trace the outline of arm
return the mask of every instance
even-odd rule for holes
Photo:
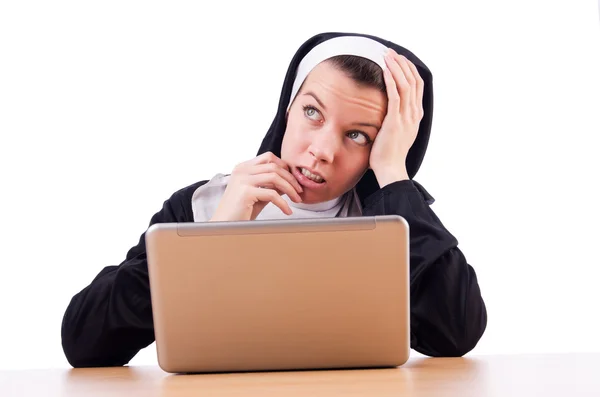
[[[154,332],[144,233],[140,238],[138,244],[129,250],[124,261],[119,266],[107,266],[93,279],[91,283],[72,298],[63,317],[61,332],[63,350],[69,363],[74,367],[120,366],[128,363],[141,349],[146,347],[154,341]],[[203,182],[199,182],[173,194],[170,199],[164,202],[162,209],[151,218],[150,225],[157,223],[192,221],[190,198],[194,190]]]
[[[367,216],[396,214],[405,218],[410,228],[410,289],[411,311],[411,345],[414,350],[429,356],[462,356],[474,348],[483,334],[487,324],[487,311],[482,298],[474,269],[468,264],[462,252],[457,248],[458,242],[445,228],[426,202],[422,194],[411,180],[401,180],[385,185],[366,199],[362,214]]]

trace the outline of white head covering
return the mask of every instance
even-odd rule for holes
[[[352,55],[366,58],[378,64],[382,69],[386,69],[385,58],[387,47],[380,43],[369,38],[358,36],[340,36],[322,42],[309,51],[299,64],[288,106],[288,110],[291,105],[301,86],[311,71],[320,63],[334,56],[341,55]],[[276,219],[359,216],[362,214],[361,203],[354,188],[342,196],[326,202],[314,204],[295,203],[286,195],[282,196],[288,203],[292,209],[293,214],[289,216],[285,214],[274,204],[268,203],[256,219]],[[217,174],[208,182],[195,191],[192,198],[192,206],[195,222],[208,221],[212,217],[227,186],[229,175]]]
[[[288,111],[302,84],[310,72],[320,63],[332,57],[340,55],[352,55],[366,58],[376,63],[383,69],[387,68],[385,61],[385,55],[387,51],[387,47],[377,41],[365,37],[357,36],[340,36],[325,41],[315,46],[302,60],[299,65],[288,105]]]

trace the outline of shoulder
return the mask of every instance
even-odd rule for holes
[[[197,189],[207,183],[209,180],[202,180],[189,185],[180,189],[175,192],[165,201],[164,205],[169,207],[177,221],[182,222],[192,222],[194,218],[192,208],[192,196]]]
[[[202,180],[182,188],[175,192],[171,195],[170,200],[181,201],[181,200],[185,201],[189,201],[197,189],[202,186],[208,182],[208,180]]]

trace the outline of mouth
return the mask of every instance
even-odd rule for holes
[[[303,167],[295,167],[293,173],[293,174],[301,185],[305,187],[316,189],[321,188],[326,185],[326,181],[322,176],[311,171]]]
[[[316,183],[324,183],[325,181],[323,177],[319,174],[306,168],[301,167],[297,167],[303,175]]]

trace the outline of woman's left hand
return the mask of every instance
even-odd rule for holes
[[[374,142],[371,150],[369,164],[374,173],[381,187],[399,180],[409,179],[406,167],[406,159],[410,148],[415,141],[424,112],[422,106],[424,83],[413,63],[403,56],[396,53],[392,48],[385,57],[388,68],[384,70],[384,78],[388,95],[388,109],[380,130]]]

